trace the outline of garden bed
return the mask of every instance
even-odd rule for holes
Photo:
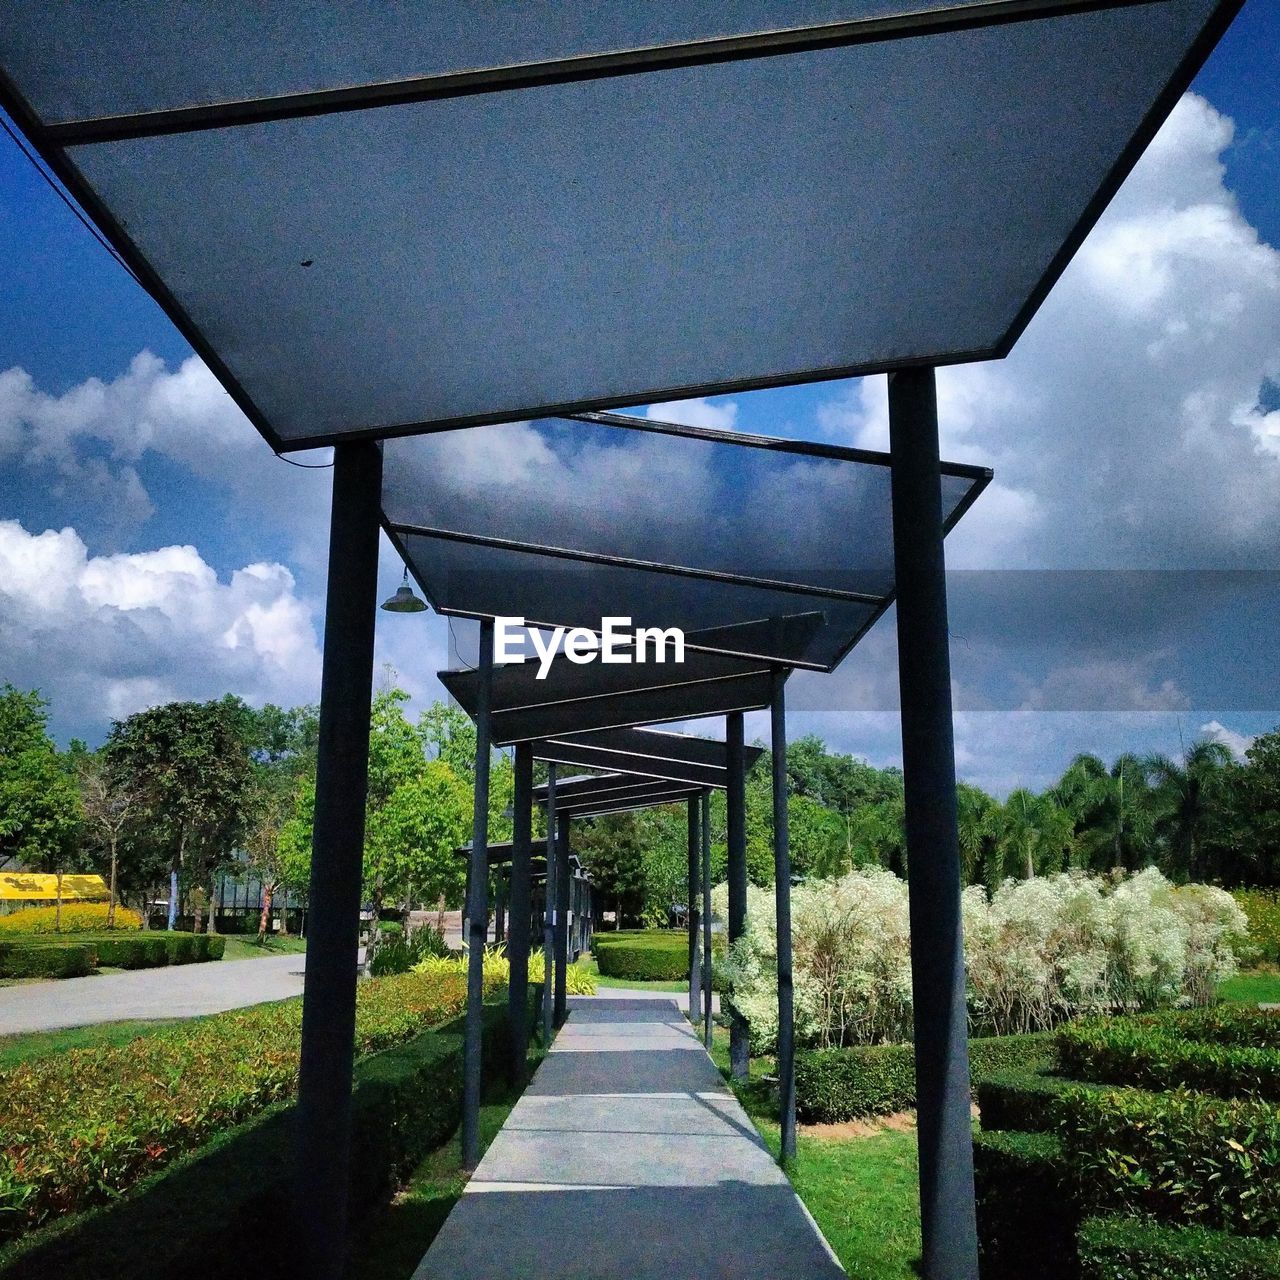
[[[0,977],[47,977],[56,978],[84,976],[100,967],[139,969],[222,959],[226,940],[219,935],[185,933],[176,931],[154,931],[120,930],[98,934],[89,933],[13,935],[0,936]]]

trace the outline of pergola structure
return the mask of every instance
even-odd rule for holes
[[[911,914],[924,1276],[968,1280],[977,1275],[943,539],[954,510],[939,460],[934,367],[1007,354],[1243,0],[745,0],[609,6],[341,6],[281,0],[270,11],[202,0],[111,6],[76,0],[52,7],[0,0],[0,101],[57,177],[275,450],[335,445],[309,944],[298,1111],[298,1242],[307,1276],[335,1278],[343,1266],[358,919],[379,525],[385,523],[443,609],[489,617],[500,598],[535,621],[573,623],[601,605],[695,632],[685,666],[705,674],[681,685],[588,695],[588,721],[508,688],[508,668],[492,671],[492,622],[484,621],[474,703],[480,745],[473,858],[484,855],[489,746],[500,726],[529,765],[534,741],[729,711],[729,753],[741,752],[741,710],[771,706],[776,784],[785,792],[782,682],[791,667],[830,669],[896,591]],[[548,506],[527,529],[492,498],[508,465],[563,454],[591,463],[604,422],[586,411],[873,372],[889,372],[890,445],[878,567],[843,539],[806,565],[767,544],[722,542],[714,506],[688,504],[677,467],[649,474],[672,528],[699,511],[698,539],[629,545],[630,514],[611,505],[622,471],[577,470],[576,512]],[[559,423],[491,428],[523,444],[456,492],[471,499],[452,528],[422,516],[401,484],[430,433],[558,416]],[[521,585],[531,557],[562,560],[559,610],[526,608]],[[484,440],[476,431],[441,463],[452,486]],[[866,589],[841,577],[849,551],[888,576]],[[780,502],[809,483],[801,468],[780,468],[769,483]],[[468,1040],[478,1054],[479,967],[474,960]],[[720,450],[710,468],[731,475],[738,454]],[[785,854],[785,804],[774,837]]]

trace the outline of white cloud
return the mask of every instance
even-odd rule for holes
[[[1242,760],[1255,739],[1253,735],[1248,735],[1232,730],[1215,719],[1200,726],[1200,734],[1211,741],[1221,743],[1228,747],[1236,759]]]
[[[22,687],[43,687],[52,698],[56,723],[83,729],[169,699],[218,697],[230,690],[255,703],[312,701],[318,695],[320,654],[309,610],[296,594],[293,574],[281,564],[257,563],[240,568],[223,581],[193,546],[171,546],[141,553],[92,556],[74,528],[32,534],[15,521],[0,521],[0,651],[5,655],[3,677]]]
[[[705,397],[679,400],[647,406],[646,417],[651,420],[700,428],[730,431],[736,428],[738,406],[735,401],[724,401],[713,403]]]

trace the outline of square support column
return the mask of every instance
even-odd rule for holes
[[[701,828],[701,813],[702,795],[691,796],[687,802],[688,847],[687,852],[687,918],[689,973],[689,1019],[696,1026],[700,1026],[702,1015],[702,969],[700,928],[701,920],[700,902]]]
[[[569,922],[570,888],[569,845],[570,820],[567,814],[558,815],[558,830],[556,842],[556,912],[555,939],[556,957],[554,1018],[556,1028],[562,1026],[567,1016],[567,968],[569,961]]]
[[[480,627],[476,721],[477,737],[475,768],[473,822],[467,914],[468,940],[468,973],[464,1044],[463,1105],[461,1132],[462,1162],[464,1170],[473,1170],[479,1160],[479,1116],[482,1075],[483,996],[483,954],[487,938],[488,842],[488,819],[491,742],[490,714],[493,666],[493,621],[482,620]]]
[[[546,833],[546,873],[544,883],[544,927],[543,931],[544,975],[542,1014],[544,1048],[549,1048],[554,1030],[555,932],[556,831],[557,827],[556,796],[557,765],[553,762],[548,764],[548,787],[545,811]]]
[[[702,1030],[704,1046],[709,1051],[712,1045],[713,994],[712,987],[712,966],[713,960],[712,941],[711,870],[710,856],[711,840],[711,790],[705,790],[701,797],[702,926]]]
[[[774,840],[778,1015],[777,1060],[779,1084],[781,1161],[785,1166],[794,1159],[796,1151],[796,1113],[794,1047],[794,1007],[791,917],[791,864],[789,847],[787,748],[784,689],[787,673],[780,669],[774,671],[771,708],[772,792]]]
[[[524,1083],[528,1053],[529,1020],[528,999],[528,966],[531,926],[531,869],[533,756],[530,742],[516,745],[514,763],[513,852],[511,868],[509,926],[507,948],[509,963],[508,1001],[509,1035],[511,1050],[510,1081],[518,1088]]]
[[[295,1111],[296,1155],[294,1215],[298,1272],[319,1280],[337,1280],[345,1266],[356,995],[376,601],[382,457],[378,444],[360,441],[335,447],[312,856],[298,1098]]]
[[[745,810],[745,753],[743,712],[737,711],[726,715],[727,776],[726,799],[727,804],[728,886],[728,941],[730,946],[744,935],[746,927],[747,889]],[[730,1063],[733,1079],[746,1080],[749,1073],[749,1042],[746,1023],[735,1013],[730,1016]]]
[[[931,368],[889,375],[889,406],[898,641],[911,937],[923,1260],[925,1280],[975,1280],[978,1275],[958,835],[935,380]]]

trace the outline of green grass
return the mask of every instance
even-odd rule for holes
[[[788,1171],[794,1187],[849,1275],[860,1280],[916,1280],[919,1274],[920,1234],[918,1203],[916,1132],[884,1130],[867,1137],[817,1137],[802,1130],[798,1136],[796,1161]],[[775,1158],[781,1149],[775,1095],[763,1078],[775,1069],[772,1059],[753,1058],[748,1082],[729,1082]],[[711,1055],[728,1081],[728,1033],[717,1027]]]
[[[1219,992],[1221,999],[1228,1002],[1252,1004],[1263,1003],[1280,1003],[1280,971],[1259,969],[1242,973],[1222,984]]]
[[[598,989],[613,988],[636,990],[649,990],[673,993],[688,992],[688,981],[632,980],[601,976],[594,956],[587,954],[578,961],[593,977]]]
[[[255,935],[224,935],[226,942],[223,960],[238,960],[259,958],[270,955],[301,953],[305,952],[306,944],[305,940],[294,936],[282,937],[275,935],[268,935],[260,942]]]
[[[184,1019],[130,1020],[48,1031],[0,1036],[0,1069],[5,1069],[27,1061],[76,1049],[124,1045],[137,1038],[180,1026],[199,1022],[199,1018]]]
[[[428,1154],[390,1205],[373,1221],[355,1252],[358,1260],[351,1270],[351,1280],[409,1280],[465,1187],[467,1179],[461,1168],[459,1135],[455,1132],[448,1142]],[[480,1139],[482,1155],[502,1127],[520,1094],[499,1082],[487,1088],[480,1112]],[[530,1055],[530,1074],[542,1056],[537,1050]]]

